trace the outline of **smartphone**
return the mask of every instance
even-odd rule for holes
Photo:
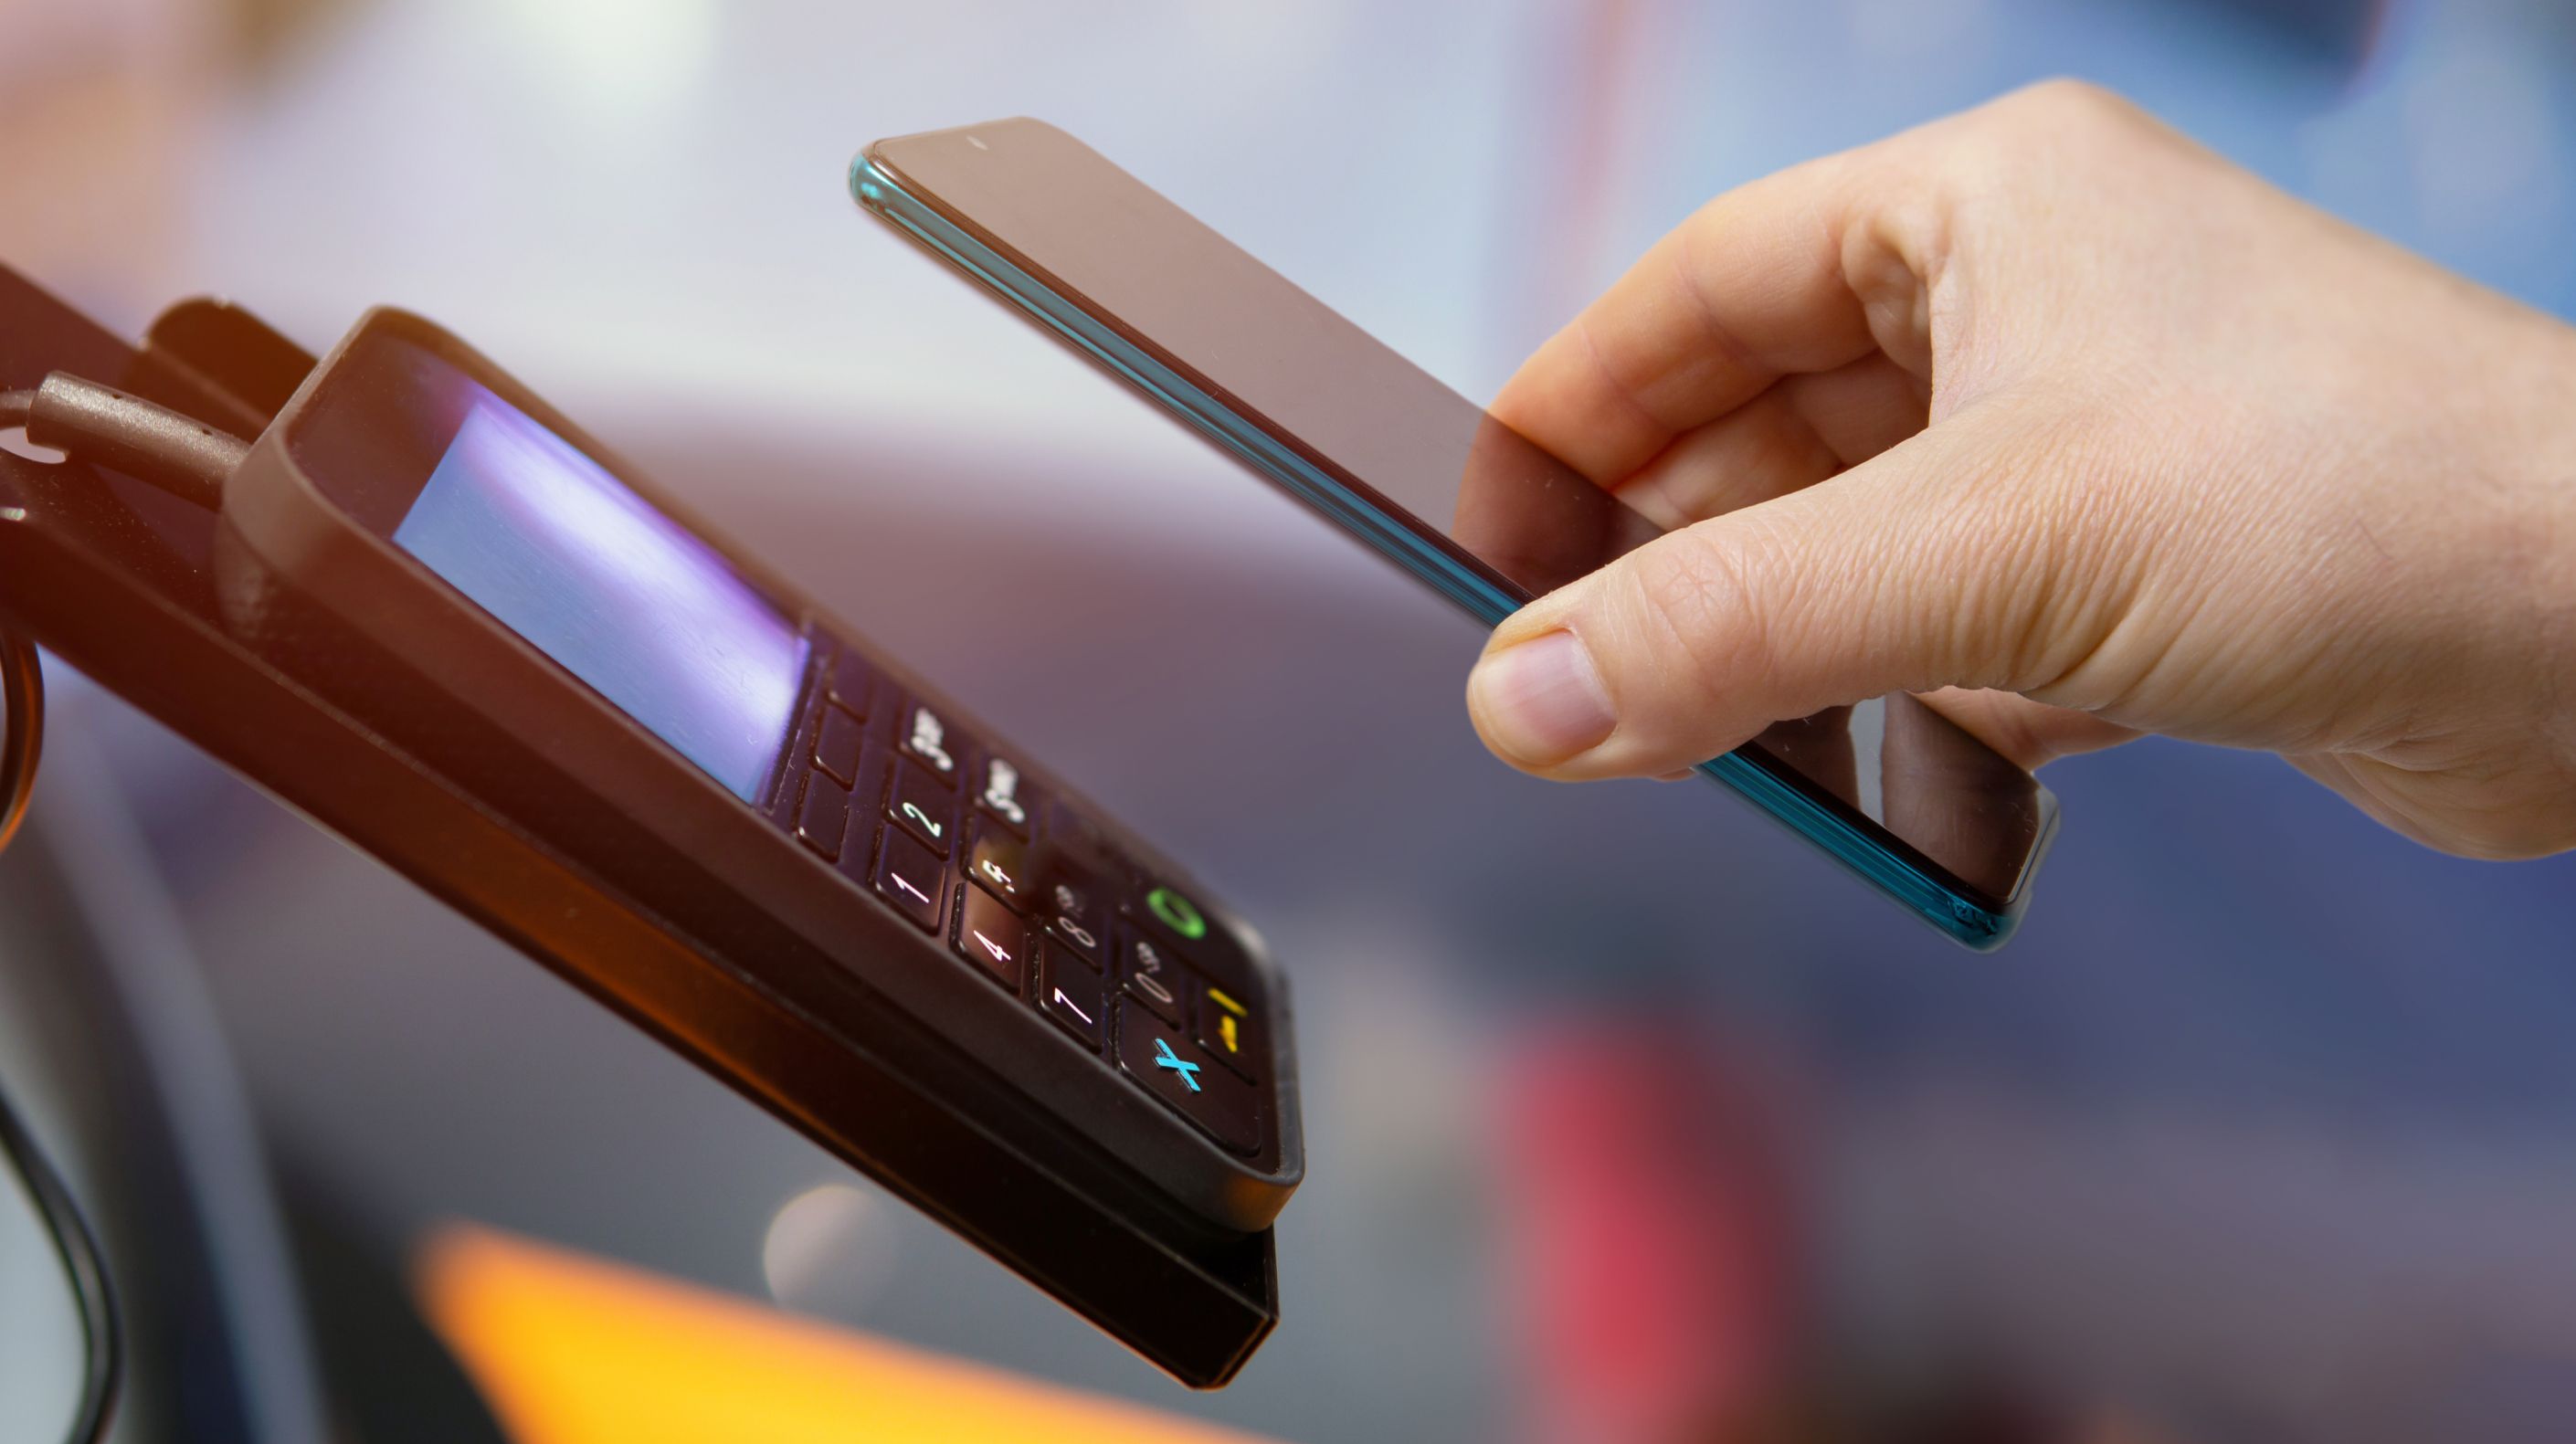
[[[77,462],[40,468],[0,454],[0,611],[60,656],[495,932],[1194,1386],[1232,1379],[1278,1319],[1272,1222],[1303,1176],[1288,990],[1256,934],[1197,881],[1041,764],[673,502],[498,367],[424,319],[378,310],[318,362],[257,327],[199,307],[173,314],[141,353],[114,344],[0,270],[0,382],[62,366],[258,437],[212,514]]]
[[[1487,625],[1657,535],[1657,527],[1067,133],[1023,117],[877,141],[853,163],[850,182],[858,204]],[[1697,770],[1741,795],[1867,883],[1967,947],[1987,951],[2007,941],[2026,909],[2032,877],[2057,828],[2056,800],[2034,778],[1913,697],[1899,694],[1785,723]]]

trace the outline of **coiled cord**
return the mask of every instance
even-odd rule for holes
[[[34,645],[17,634],[0,629],[0,699],[5,699],[5,735],[0,735],[0,848],[6,847],[24,821],[41,752],[44,703],[41,669]]]
[[[116,1307],[96,1241],[70,1192],[0,1092],[0,1155],[14,1168],[47,1227],[64,1270],[80,1318],[85,1362],[81,1390],[66,1438],[70,1444],[90,1444],[104,1435],[121,1369],[122,1352]],[[17,633],[0,630],[0,699],[5,699],[5,734],[0,734],[0,848],[5,848],[23,823],[41,752],[44,706],[41,669],[35,646]]]
[[[247,453],[247,443],[195,419],[97,383],[56,372],[35,389],[0,392],[0,432],[23,427],[30,442],[104,465],[209,508],[219,505],[223,483]],[[96,1242],[74,1198],[13,1109],[0,1093],[0,1156],[14,1167],[52,1236],[79,1313],[87,1362],[68,1436],[69,1444],[94,1444],[107,1428],[121,1368],[122,1346],[113,1294]],[[0,804],[0,849],[5,849],[25,820],[42,749],[44,696],[39,654],[29,639],[0,626]]]

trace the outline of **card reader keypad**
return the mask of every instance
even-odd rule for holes
[[[818,684],[770,813],[806,848],[918,928],[938,937],[953,960],[991,982],[1228,1151],[1258,1156],[1269,1140],[1272,1088],[1266,1008],[1224,934],[1185,892],[1151,877],[1120,853],[1104,828],[1027,776],[1017,760],[965,734],[940,705],[906,695],[855,651],[816,638]]]

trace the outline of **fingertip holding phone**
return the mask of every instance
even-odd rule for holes
[[[1071,136],[1024,117],[877,141],[852,163],[850,186],[860,206],[1489,627],[1533,599],[1659,535],[1659,528]],[[1777,725],[1743,747],[1693,768],[1741,796],[1860,879],[1961,944],[1981,952],[2002,946],[2017,928],[2059,819],[2055,797],[2029,774],[1914,697],[1898,693]]]

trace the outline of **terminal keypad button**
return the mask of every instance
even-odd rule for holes
[[[848,824],[850,798],[839,782],[818,768],[807,775],[803,795],[798,805],[795,830],[799,841],[826,861],[838,858]]]
[[[1158,883],[1148,883],[1139,893],[1131,909],[1136,915],[1151,922],[1171,937],[1184,944],[1195,944],[1208,936],[1210,924],[1193,900],[1175,888]]]
[[[969,886],[964,889],[964,899],[952,945],[957,954],[980,967],[1012,993],[1019,993],[1027,942],[1027,931],[1021,920],[991,894],[979,887]]]
[[[976,775],[976,803],[983,811],[1023,838],[1029,836],[1038,801],[1036,790],[1012,761],[998,754],[987,753]]]
[[[857,717],[839,707],[827,705],[823,710],[813,750],[814,763],[847,786],[856,782],[864,741],[864,726]]]
[[[862,720],[868,716],[874,690],[874,672],[857,652],[845,648],[833,660],[827,683],[829,697],[833,703]]]
[[[874,890],[923,931],[935,931],[940,924],[947,872],[942,861],[900,830],[888,828],[873,880]]]
[[[1026,844],[987,817],[976,821],[966,862],[966,872],[978,885],[988,888],[1017,911],[1027,911],[1031,904],[1029,869]]]
[[[1060,946],[1050,943],[1043,948],[1038,1002],[1042,1011],[1075,1038],[1096,1052],[1105,1040],[1107,1000],[1103,978],[1089,965]]]
[[[1261,1014],[1246,998],[1213,982],[1201,979],[1196,986],[1195,1033],[1201,1049],[1249,1082],[1259,1082],[1259,1061],[1267,1057],[1268,1039]]]
[[[1117,1005],[1117,1053],[1121,1069],[1223,1146],[1242,1154],[1255,1154],[1260,1148],[1262,1133],[1260,1095],[1256,1089],[1212,1061],[1192,1040],[1130,997]]]
[[[893,789],[886,802],[886,816],[942,858],[952,851],[955,799],[924,766],[907,759],[897,766]]]
[[[1187,985],[1185,972],[1159,944],[1144,936],[1130,936],[1124,950],[1122,980],[1125,993],[1175,1028],[1182,1022],[1181,993]]]
[[[931,708],[915,703],[899,722],[898,744],[905,753],[918,761],[944,786],[953,786],[958,770],[954,741],[948,726]]]
[[[1093,966],[1100,967],[1106,960],[1106,911],[1099,903],[1097,888],[1087,877],[1059,868],[1050,876],[1040,880],[1044,895],[1039,900],[1039,910],[1049,915],[1051,931]]]

